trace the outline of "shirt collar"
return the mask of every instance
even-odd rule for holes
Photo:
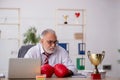
[[[44,52],[45,52],[43,48],[41,42],[40,45],[40,49],[42,55]]]

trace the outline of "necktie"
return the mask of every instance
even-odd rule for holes
[[[48,59],[50,55],[46,53],[43,54],[46,56],[46,57],[44,61],[44,64],[49,64],[49,60]]]

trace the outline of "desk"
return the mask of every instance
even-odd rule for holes
[[[44,80],[92,80],[89,78],[47,78]],[[101,79],[102,80],[120,80],[120,78],[116,78],[108,77],[109,78]],[[37,79],[9,79],[11,80],[35,80]],[[0,78],[0,80],[10,80],[6,78],[5,78]]]

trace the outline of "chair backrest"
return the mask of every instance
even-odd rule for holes
[[[19,50],[18,54],[18,58],[24,58],[24,56],[29,49],[35,45],[23,45],[25,46],[21,46],[21,48]]]

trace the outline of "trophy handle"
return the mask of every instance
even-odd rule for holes
[[[87,52],[88,57],[88,59],[90,55],[90,51]]]
[[[104,59],[105,55],[105,51],[102,51],[102,61]]]

